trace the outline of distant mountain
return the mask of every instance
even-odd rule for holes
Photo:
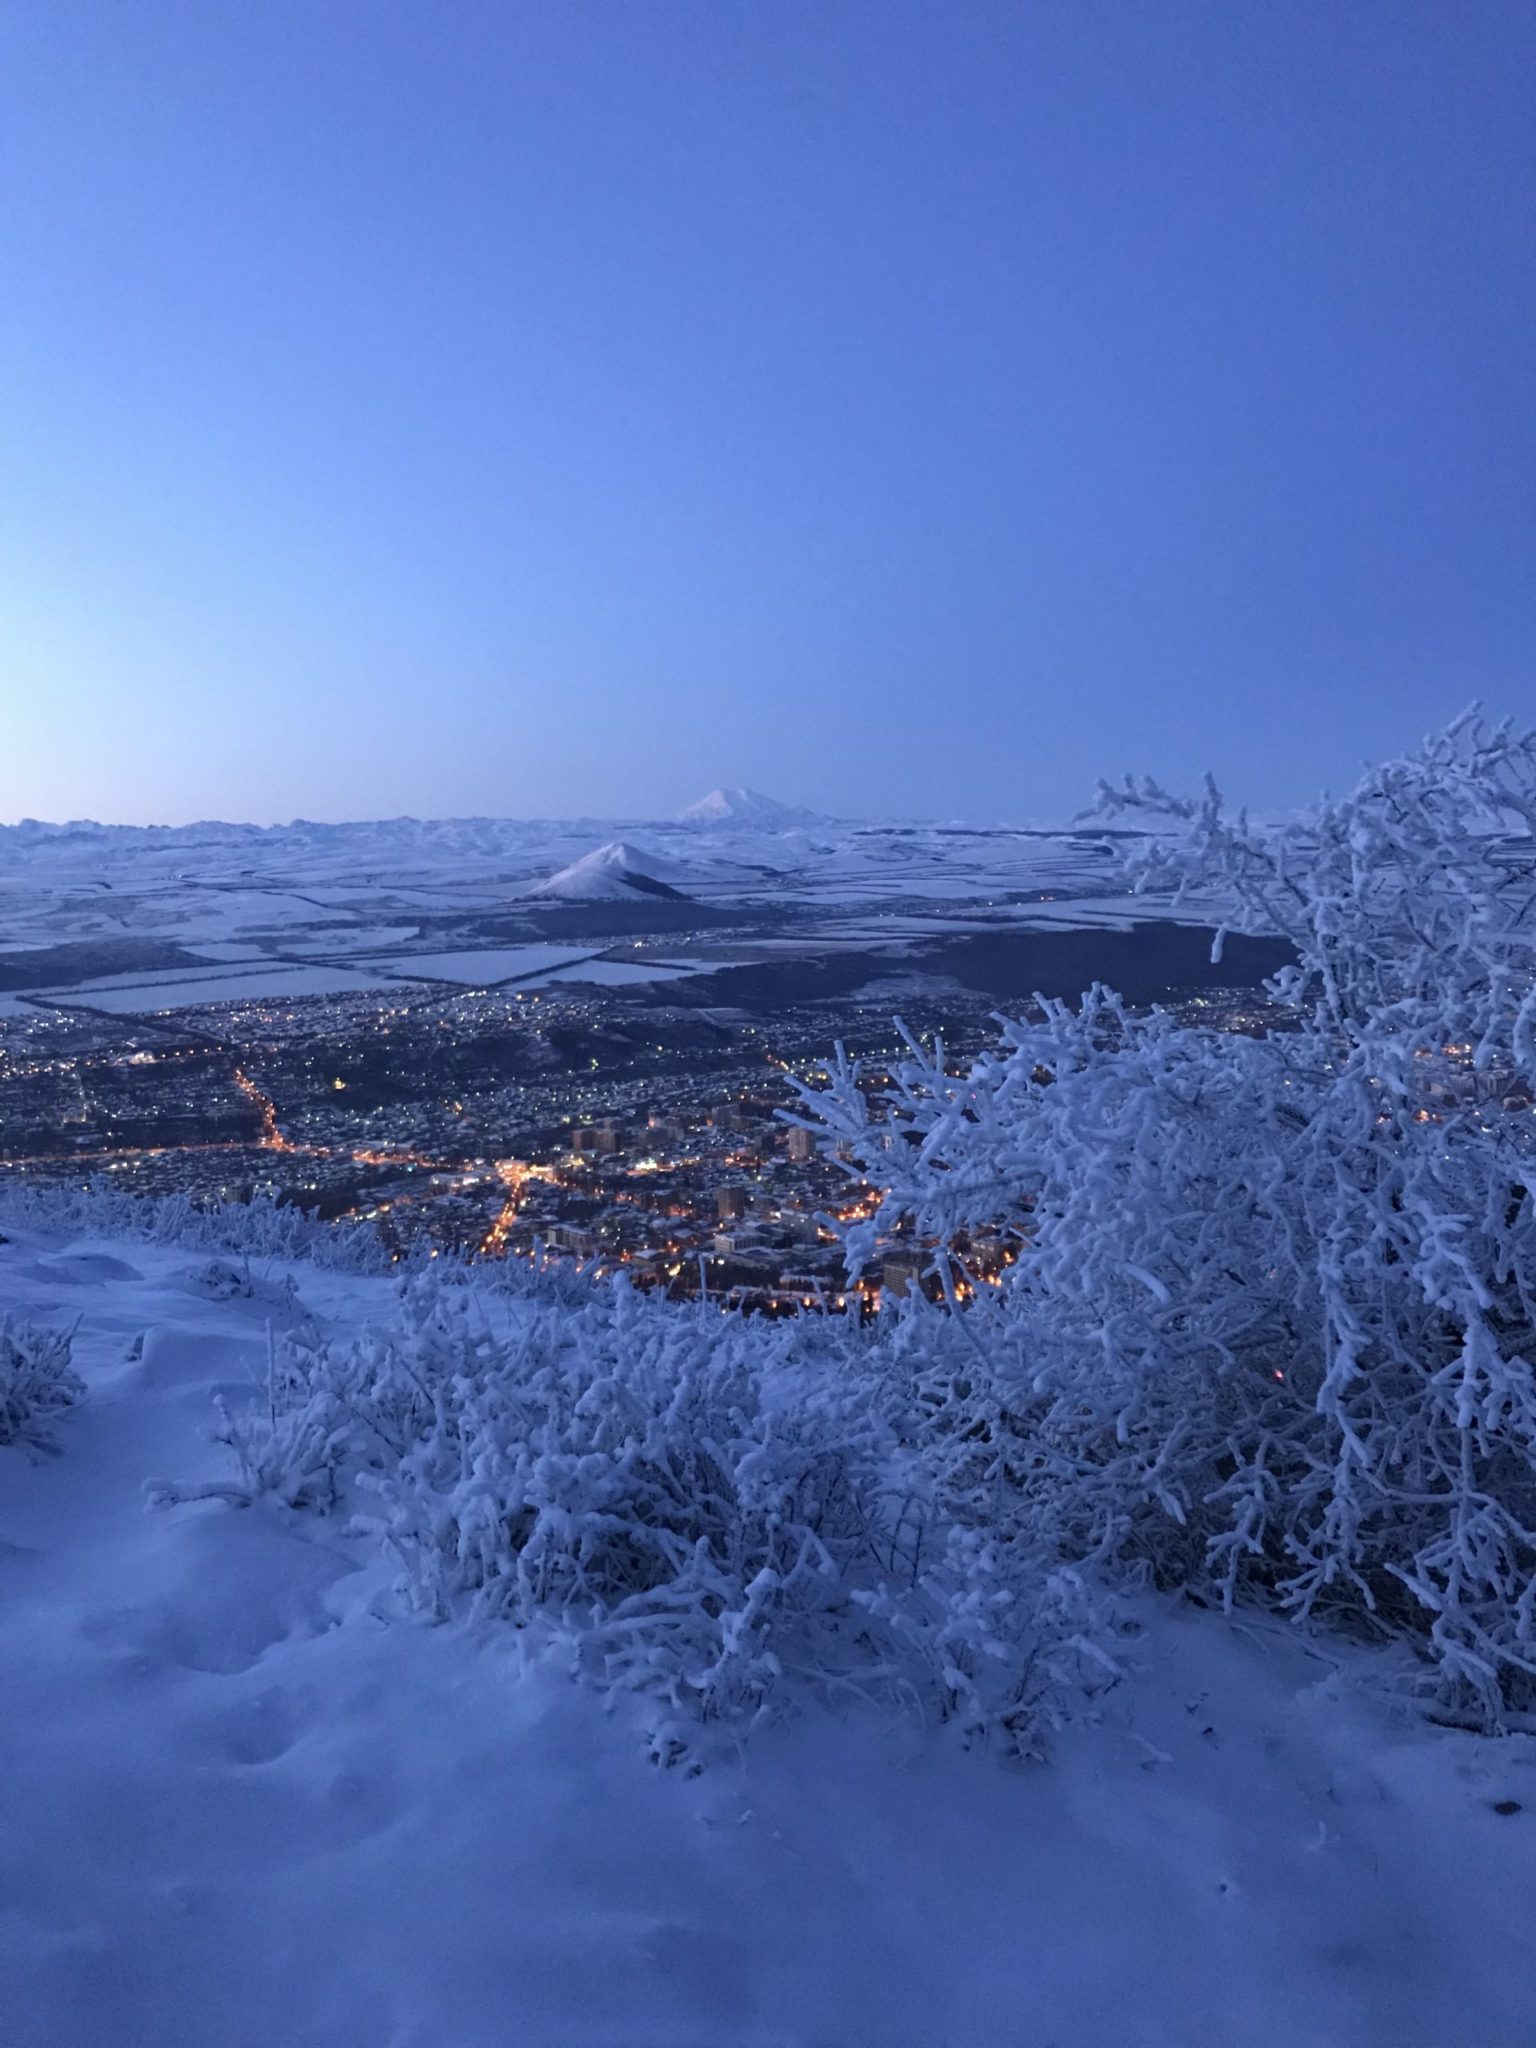
[[[601,901],[632,900],[639,895],[683,899],[686,893],[673,885],[667,876],[682,876],[683,871],[620,840],[594,850],[536,886],[530,894],[572,901]]]
[[[827,821],[811,811],[786,805],[752,790],[740,787],[724,787],[716,789],[681,813],[679,822],[692,825],[733,825],[773,831],[823,824]]]
[[[382,851],[416,847],[431,851],[512,852],[536,830],[628,829],[630,819],[430,818],[401,817],[348,821],[293,820],[269,825],[211,819],[179,825],[122,825],[82,819],[51,823],[31,818],[0,824],[0,856],[54,850],[68,856],[125,849],[249,848],[255,854],[290,846],[349,853],[374,845]],[[725,827],[768,833],[825,827],[835,821],[742,787],[721,787],[688,808],[674,824]]]

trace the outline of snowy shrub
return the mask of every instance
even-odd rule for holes
[[[324,1509],[347,1503],[398,1558],[403,1601],[428,1617],[510,1622],[602,1690],[639,1692],[657,1703],[657,1755],[680,1754],[697,1721],[749,1723],[799,1690],[887,1705],[903,1700],[958,1722],[968,1737],[1028,1751],[1112,1676],[1113,1621],[1104,1597],[1028,1540],[1022,1515],[999,1534],[952,1521],[943,1477],[923,1459],[919,1421],[876,1347],[842,1325],[772,1323],[661,1302],[619,1284],[589,1289],[578,1306],[436,1273],[403,1284],[393,1322],[329,1347],[292,1339],[274,1347],[265,1390],[247,1410],[223,1413],[220,1435],[236,1458],[236,1479],[198,1491]]]
[[[1213,789],[1197,804],[1131,785],[1104,800],[1181,828],[1137,856],[1142,885],[1226,893],[1233,928],[1284,934],[1298,958],[1271,986],[1283,1020],[1262,1039],[1180,1026],[1164,1013],[1134,1016],[1106,989],[1006,1026],[1000,1046],[960,1074],[914,1041],[892,1083],[873,1098],[841,1054],[825,1092],[805,1091],[802,1111],[859,1174],[886,1191],[878,1214],[847,1233],[856,1265],[894,1238],[924,1245],[951,1301],[968,1292],[967,1233],[1011,1224],[1019,1258],[937,1344],[934,1310],[903,1310],[887,1341],[910,1356],[916,1394],[977,1502],[1023,1493],[1072,1558],[1139,1558],[1160,1579],[1265,1595],[1300,1613],[1409,1635],[1425,1648],[1440,1696],[1493,1724],[1536,1698],[1536,1172],[1531,1101],[1536,1055],[1536,738],[1465,720],[1304,824],[1266,832],[1230,815]]]
[[[255,1289],[247,1261],[243,1269],[235,1267],[227,1261],[214,1259],[210,1261],[193,1276],[190,1283],[199,1292],[214,1300],[252,1299]]]
[[[869,1572],[881,1529],[884,1423],[858,1386],[788,1359],[785,1339],[761,1325],[665,1312],[620,1288],[583,1311],[535,1316],[507,1342],[499,1369],[481,1370],[468,1296],[442,1298],[412,1334],[411,1381],[436,1357],[465,1357],[469,1367],[437,1375],[432,1410],[406,1456],[378,1477],[382,1533],[403,1561],[408,1598],[440,1615],[467,1598],[469,1612],[528,1622],[551,1611],[568,1618],[577,1666],[599,1682],[652,1692],[683,1713],[751,1716],[785,1667],[828,1680],[851,1661],[847,1682],[868,1688],[888,1677],[877,1658],[853,1656],[849,1638],[862,1633],[847,1594]]]
[[[391,1270],[392,1257],[375,1227],[365,1222],[324,1222],[295,1207],[262,1196],[248,1203],[199,1203],[184,1194],[161,1197],[136,1196],[108,1188],[87,1190],[29,1186],[12,1178],[0,1190],[0,1218],[18,1227],[80,1235],[90,1234],[228,1253],[241,1257],[301,1258],[334,1271],[378,1274]]]
[[[356,1417],[341,1401],[325,1354],[306,1327],[278,1337],[269,1324],[266,1373],[250,1404],[232,1407],[221,1394],[213,1398],[219,1420],[210,1437],[228,1450],[236,1469],[234,1478],[187,1485],[158,1480],[147,1482],[146,1494],[152,1505],[164,1505],[200,1499],[220,1499],[241,1507],[267,1501],[298,1509],[332,1510],[340,1499],[343,1477],[355,1464]]]
[[[49,1423],[84,1392],[83,1384],[71,1366],[71,1334],[8,1319],[0,1327],[0,1445],[20,1441],[46,1443]]]

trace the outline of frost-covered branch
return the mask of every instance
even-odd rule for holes
[[[9,1319],[0,1324],[0,1445],[23,1441],[46,1446],[50,1426],[63,1410],[76,1401],[85,1389],[71,1365],[71,1333]]]

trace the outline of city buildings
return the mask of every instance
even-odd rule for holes
[[[874,1311],[881,1295],[939,1290],[925,1247],[900,1242],[850,1287],[836,1223],[871,1209],[879,1195],[852,1177],[845,1157],[784,1117],[797,1106],[794,1079],[817,1075],[834,1037],[866,1056],[869,1088],[878,1089],[902,1048],[882,1005],[812,1003],[763,1016],[702,1017],[697,1008],[626,1004],[604,989],[314,998],[120,1019],[62,1006],[0,1021],[0,1170],[38,1185],[97,1186],[211,1202],[269,1197],[327,1216],[367,1219],[400,1251],[424,1239],[446,1253],[507,1258],[567,1257],[649,1286],[778,1314],[810,1309]],[[949,994],[926,1015],[909,1008],[908,1029],[943,1029],[948,1057],[960,1065],[993,1036],[992,1004]],[[1199,1020],[1261,1030],[1263,1009],[1249,990],[1199,995]],[[1018,1251],[1006,1218],[966,1248],[969,1271],[994,1278]]]

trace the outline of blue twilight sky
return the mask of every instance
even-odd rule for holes
[[[1527,0],[84,0],[80,0],[14,0],[0,12],[0,818],[666,813],[725,780],[833,811],[1017,818],[1074,809],[1099,773],[1134,767],[1186,782],[1207,766],[1256,804],[1300,801],[1481,695],[1494,710],[1536,715],[1536,17]]]

